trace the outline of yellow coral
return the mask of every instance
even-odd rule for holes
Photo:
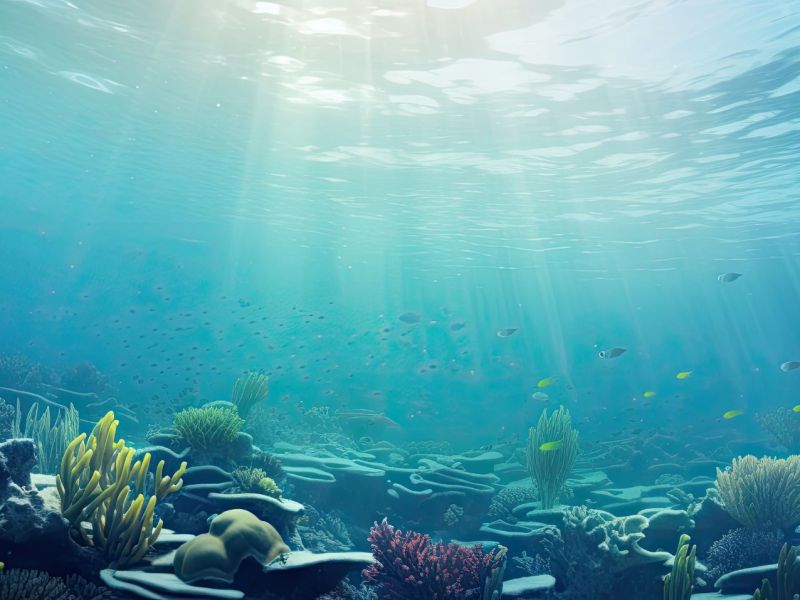
[[[134,449],[126,447],[124,440],[114,441],[119,422],[110,410],[96,425],[87,440],[86,434],[81,434],[70,443],[62,459],[60,472],[55,479],[61,502],[62,514],[69,522],[72,536],[84,544],[99,548],[114,567],[119,568],[138,562],[156,540],[164,523],[154,516],[155,507],[166,495],[179,491],[183,483],[181,478],[187,467],[185,461],[172,476],[163,476],[164,460],[156,466],[154,494],[146,499],[146,485],[151,459],[149,452],[133,464]],[[91,526],[89,534],[82,525],[87,520]]]

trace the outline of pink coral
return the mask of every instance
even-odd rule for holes
[[[364,570],[363,575],[367,581],[379,584],[378,593],[380,598],[392,600],[438,600],[463,599],[472,591],[481,588],[495,561],[494,550],[485,554],[480,545],[468,547],[451,544],[433,544],[428,535],[412,532],[403,533],[393,527],[384,519],[380,524],[375,523],[368,537],[376,563]]]

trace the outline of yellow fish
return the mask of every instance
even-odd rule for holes
[[[744,413],[744,409],[734,409],[726,412],[721,416],[725,419],[731,419],[741,415]]]
[[[562,446],[562,440],[552,441],[543,443],[539,446],[539,450],[543,452],[547,452],[551,451],[556,450]]]
[[[800,413],[800,405],[795,405],[792,410],[795,412],[796,412]]]
[[[539,380],[537,383],[537,387],[540,388],[545,388],[549,386],[557,381],[557,378],[554,376],[550,376]]]
[[[682,371],[677,373],[675,377],[680,380],[682,380],[687,378],[693,373],[692,369],[687,371]]]
[[[643,393],[643,396],[646,398],[650,398],[655,396],[656,393],[657,392],[648,390]]]

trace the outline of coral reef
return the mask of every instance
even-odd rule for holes
[[[248,416],[253,407],[258,403],[266,400],[269,392],[268,385],[268,377],[262,372],[250,371],[245,373],[236,380],[233,387],[231,402],[243,419],[247,419]]]
[[[215,406],[207,406],[199,408],[188,408],[175,414],[173,423],[173,427],[180,441],[195,450],[224,450],[225,446],[232,443],[243,426],[244,422],[235,409]]]
[[[527,449],[527,462],[531,477],[537,483],[543,510],[554,507],[559,494],[573,467],[578,449],[578,433],[571,425],[571,417],[569,411],[562,406],[548,416],[547,409],[544,409],[536,426],[530,428]]]
[[[524,549],[520,555],[511,557],[511,567],[523,576],[533,576],[546,574],[550,574],[551,570],[549,557],[540,554],[528,555]]]
[[[11,437],[12,428],[16,414],[15,407],[0,398],[0,442]]]
[[[776,441],[787,449],[792,454],[800,452],[800,415],[787,408],[777,408],[776,410],[766,413],[757,413],[756,419],[762,428],[771,434]]]
[[[488,510],[488,516],[494,519],[501,519],[512,522],[515,520],[512,512],[515,507],[527,503],[534,502],[538,497],[536,487],[509,486],[501,489],[500,492],[493,497]]]
[[[738,521],[747,528],[768,530],[793,527],[800,523],[800,456],[791,456],[786,459],[778,459],[767,457],[757,458],[751,454],[733,459],[731,466],[723,470],[717,469],[716,488],[726,510]]]
[[[208,533],[200,535],[182,545],[178,550],[174,559],[175,574],[182,580],[189,583],[203,579],[212,579],[231,583],[242,561],[246,558],[252,556],[262,563],[267,563],[290,550],[276,530],[269,524],[260,520],[250,512],[239,509],[233,509],[218,515],[211,523]]]
[[[433,544],[428,536],[414,532],[403,533],[393,527],[384,519],[380,524],[375,523],[368,538],[377,563],[364,570],[363,575],[365,579],[378,585],[378,598],[393,600],[453,600],[465,598],[467,594],[483,589],[487,578],[491,578],[497,562],[504,559],[504,549],[494,549],[486,553],[480,546],[470,547],[451,544]]]
[[[76,541],[99,550],[112,566],[125,566],[139,562],[158,537],[164,522],[154,516],[155,507],[166,495],[179,491],[182,485],[181,477],[186,469],[186,462],[171,476],[163,475],[164,461],[159,462],[155,470],[153,494],[147,492],[147,481],[151,456],[146,454],[132,465],[134,450],[125,446],[124,440],[114,441],[119,421],[115,420],[113,412],[108,412],[95,426],[87,441],[86,434],[81,434],[70,443],[64,454],[59,475],[56,480],[63,516],[70,524],[70,531]],[[91,524],[91,534],[87,533],[82,524],[85,520]]]
[[[64,579],[52,576],[46,572],[38,570],[20,569],[0,570],[0,598],[7,600],[110,600],[112,596],[110,590],[95,585],[76,575],[71,575]]]
[[[100,395],[108,391],[110,386],[108,377],[100,372],[96,366],[87,362],[82,362],[62,372],[60,378],[60,385],[65,388],[84,394],[91,394]]]
[[[265,471],[261,469],[248,467],[241,467],[234,470],[231,474],[235,483],[235,487],[231,488],[232,492],[258,493],[275,498],[281,498],[282,491],[271,477],[267,476]]]
[[[298,520],[298,531],[305,547],[314,552],[338,552],[351,550],[354,546],[346,525],[340,516],[334,512],[322,512],[309,505],[305,505],[305,515]]]
[[[39,403],[33,403],[23,421],[20,404],[18,399],[15,410],[15,417],[12,429],[12,437],[33,439],[37,448],[37,470],[42,473],[54,474],[58,471],[62,457],[70,442],[78,436],[80,419],[78,412],[72,404],[64,411],[59,411],[55,418],[51,421],[50,406],[46,407],[43,413],[39,416]]]
[[[726,573],[771,562],[779,552],[785,535],[779,530],[772,531],[754,530],[739,528],[730,531],[712,543],[705,556],[703,562],[707,568],[706,575],[710,583]]]

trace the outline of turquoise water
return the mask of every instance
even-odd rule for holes
[[[250,367],[270,370],[273,398],[386,411],[412,437],[442,436],[473,444],[520,432],[541,408],[531,397],[541,377],[560,376],[550,395],[600,430],[619,425],[621,410],[645,419],[713,419],[726,410],[796,403],[798,377],[777,370],[782,361],[798,359],[798,191],[800,10],[793,2],[619,2],[605,8],[582,2],[492,2],[291,4],[263,2],[91,2],[5,1],[0,8],[0,197],[2,201],[2,348],[55,366],[90,360],[113,378],[126,402],[138,410],[185,387],[205,398],[224,397],[237,374]],[[598,361],[596,351],[614,345],[629,349],[618,361]],[[636,407],[645,389],[658,392],[650,406]],[[738,282],[719,283],[718,273],[742,272]],[[397,318],[411,310],[421,321],[410,326]],[[495,337],[499,328],[519,328],[509,339]],[[691,380],[675,381],[680,370],[695,370]]]

